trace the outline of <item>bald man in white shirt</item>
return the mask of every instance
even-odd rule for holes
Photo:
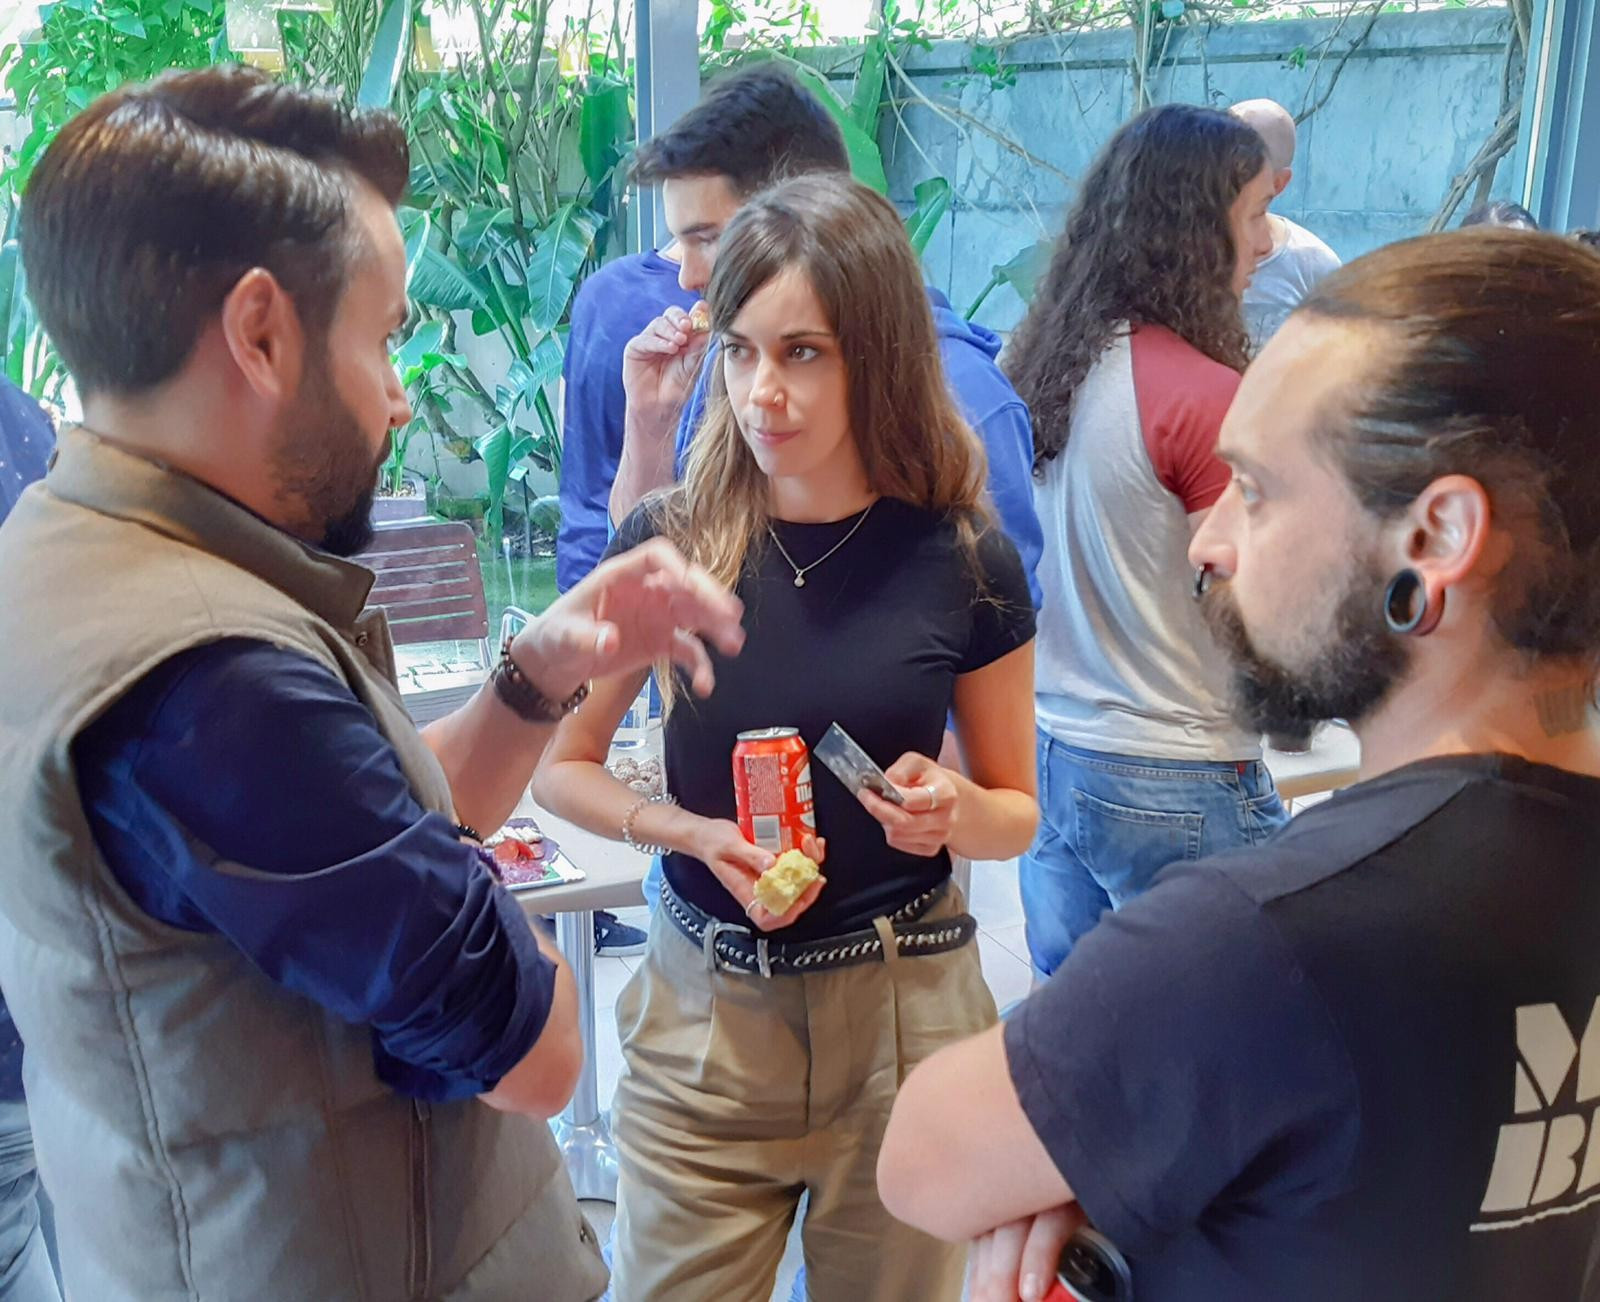
[[[1341,265],[1339,257],[1320,238],[1291,220],[1275,213],[1268,216],[1273,235],[1273,251],[1259,263],[1242,301],[1253,349],[1257,352],[1319,280]],[[1255,129],[1266,143],[1269,163],[1275,174],[1276,194],[1281,195],[1292,179],[1297,136],[1294,118],[1284,107],[1269,99],[1253,99],[1234,104],[1229,111]]]

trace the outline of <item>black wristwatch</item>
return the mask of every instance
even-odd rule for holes
[[[526,677],[511,655],[511,638],[503,643],[498,662],[490,677],[496,696],[525,722],[540,724],[551,724],[576,711],[588,697],[591,685],[586,682],[564,701],[553,702],[535,687]]]

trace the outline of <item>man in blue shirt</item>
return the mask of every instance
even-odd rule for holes
[[[666,222],[682,252],[681,285],[699,292],[709,283],[722,230],[753,193],[782,178],[811,171],[849,169],[842,135],[822,104],[777,64],[765,63],[719,80],[696,107],[638,150],[633,170],[637,182],[661,185]],[[645,494],[675,480],[698,425],[709,377],[709,335],[690,328],[687,312],[672,306],[630,342],[623,358],[622,380],[627,392],[625,438],[610,501],[612,519],[620,523]],[[942,294],[929,290],[943,361],[953,396],[986,447],[991,492],[1003,528],[1020,552],[1036,607],[1042,599],[1035,574],[1043,543],[1032,495],[1032,431],[1027,409],[995,362],[1001,342],[992,332],[957,317]]]
[[[0,735],[0,979],[28,1050],[24,1065],[41,1172],[54,1193],[68,1289],[98,1302],[223,1294],[256,1279],[291,1297],[506,1296],[535,1276],[551,1302],[589,1302],[605,1274],[543,1120],[563,1107],[581,1065],[575,986],[552,945],[533,931],[475,840],[510,814],[559,719],[582,703],[588,678],[673,657],[709,692],[712,665],[695,629],[729,654],[742,644],[739,603],[665,545],[607,561],[510,641],[484,690],[420,736],[403,715],[384,621],[363,610],[372,575],[341,559],[366,546],[378,469],[409,409],[386,342],[407,317],[404,247],[393,211],[409,175],[405,132],[389,113],[359,112],[239,66],[217,66],[113,91],[62,129],[32,176],[21,213],[30,292],[84,399],[85,426],[63,432],[54,466],[0,527],[0,646],[15,682]]]
[[[60,1293],[49,1258],[42,1218],[48,1215],[37,1178],[32,1140],[22,1082],[22,1043],[4,1003],[0,1001],[0,1302],[59,1302]],[[37,402],[0,376],[0,522],[7,516],[25,488],[44,476],[54,438],[51,422]]]
[[[680,263],[660,251],[652,250],[610,261],[585,279],[575,298],[563,370],[562,460],[560,478],[561,523],[557,543],[557,587],[565,593],[598,565],[611,534],[607,507],[622,450],[626,398],[621,379],[623,351],[630,340],[670,306],[686,310],[699,300],[699,294],[679,286]],[[625,923],[606,910],[594,914],[596,954],[624,957],[643,953],[647,933]]]
[[[560,592],[568,591],[598,564],[611,535],[607,508],[622,449],[626,397],[622,382],[622,359],[626,344],[671,306],[687,312],[699,299],[699,293],[679,286],[680,266],[671,247],[620,257],[600,267],[584,280],[574,300],[563,368],[562,455],[559,491],[562,516],[557,541],[557,585]]]

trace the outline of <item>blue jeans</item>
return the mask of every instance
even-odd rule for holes
[[[1268,771],[1261,762],[1227,763],[1158,760],[1093,752],[1068,747],[1041,732],[1037,743],[1041,825],[1035,844],[1019,864],[1019,881],[1032,963],[1041,976],[1051,975],[1105,911],[1119,908],[1145,890],[1164,867],[1265,840],[1289,820]]]
[[[60,1302],[61,1296],[47,1247],[43,1221],[42,1191],[38,1182],[26,1104],[20,1101],[0,1101],[0,1302]]]
[[[661,900],[661,888],[664,875],[663,861],[660,854],[652,857],[650,866],[644,879],[642,886],[645,903],[652,917]]]

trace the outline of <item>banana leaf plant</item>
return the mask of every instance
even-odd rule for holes
[[[33,169],[61,127],[99,95],[129,82],[146,80],[173,67],[199,67],[230,58],[225,37],[225,0],[67,0],[39,6],[39,23],[14,44],[0,46],[0,68],[16,117],[28,127],[21,140],[0,159],[0,375],[59,410],[68,375],[41,327],[28,298],[16,230],[18,200]]]
[[[508,485],[525,483],[529,470],[559,471],[561,433],[552,395],[561,371],[570,305],[585,269],[599,258],[616,223],[620,187],[614,181],[632,138],[631,91],[621,65],[620,32],[590,32],[584,24],[555,25],[548,4],[509,7],[498,0],[464,0],[460,10],[473,18],[479,47],[444,68],[421,72],[414,66],[422,0],[349,0],[328,13],[285,13],[280,20],[290,72],[308,81],[337,84],[355,104],[390,107],[402,117],[413,149],[410,194],[399,215],[407,250],[412,333],[396,355],[420,427],[426,426],[439,448],[464,460],[483,460],[487,477],[486,528],[498,545]],[[482,377],[468,362],[461,344],[464,331],[497,338],[510,362],[499,381]],[[396,449],[417,431],[401,431]]]
[[[46,337],[27,294],[25,273],[19,246],[14,234],[15,205],[9,205],[9,211],[0,212],[0,375],[35,398],[59,408],[68,373]]]
[[[993,267],[990,279],[967,310],[966,315],[969,319],[974,317],[983,304],[996,289],[1008,284],[1025,304],[1031,303],[1038,284],[1047,272],[1055,244],[1054,239],[1044,239],[1027,246],[1007,261]]]
[[[901,19],[898,0],[875,0],[876,27],[862,39],[848,98],[835,89],[835,82],[807,57],[807,50],[821,44],[814,8],[805,0],[793,9],[782,4],[746,6],[727,0],[713,0],[701,43],[709,72],[762,59],[779,59],[819,99],[842,133],[854,178],[883,195],[889,192],[887,169],[879,139],[898,125],[888,95],[890,66],[908,47],[932,48],[920,21]],[[953,189],[944,177],[932,177],[915,187],[913,211],[906,218],[908,234],[919,258],[953,204]],[[742,53],[730,57],[724,38],[735,25],[740,29]]]

